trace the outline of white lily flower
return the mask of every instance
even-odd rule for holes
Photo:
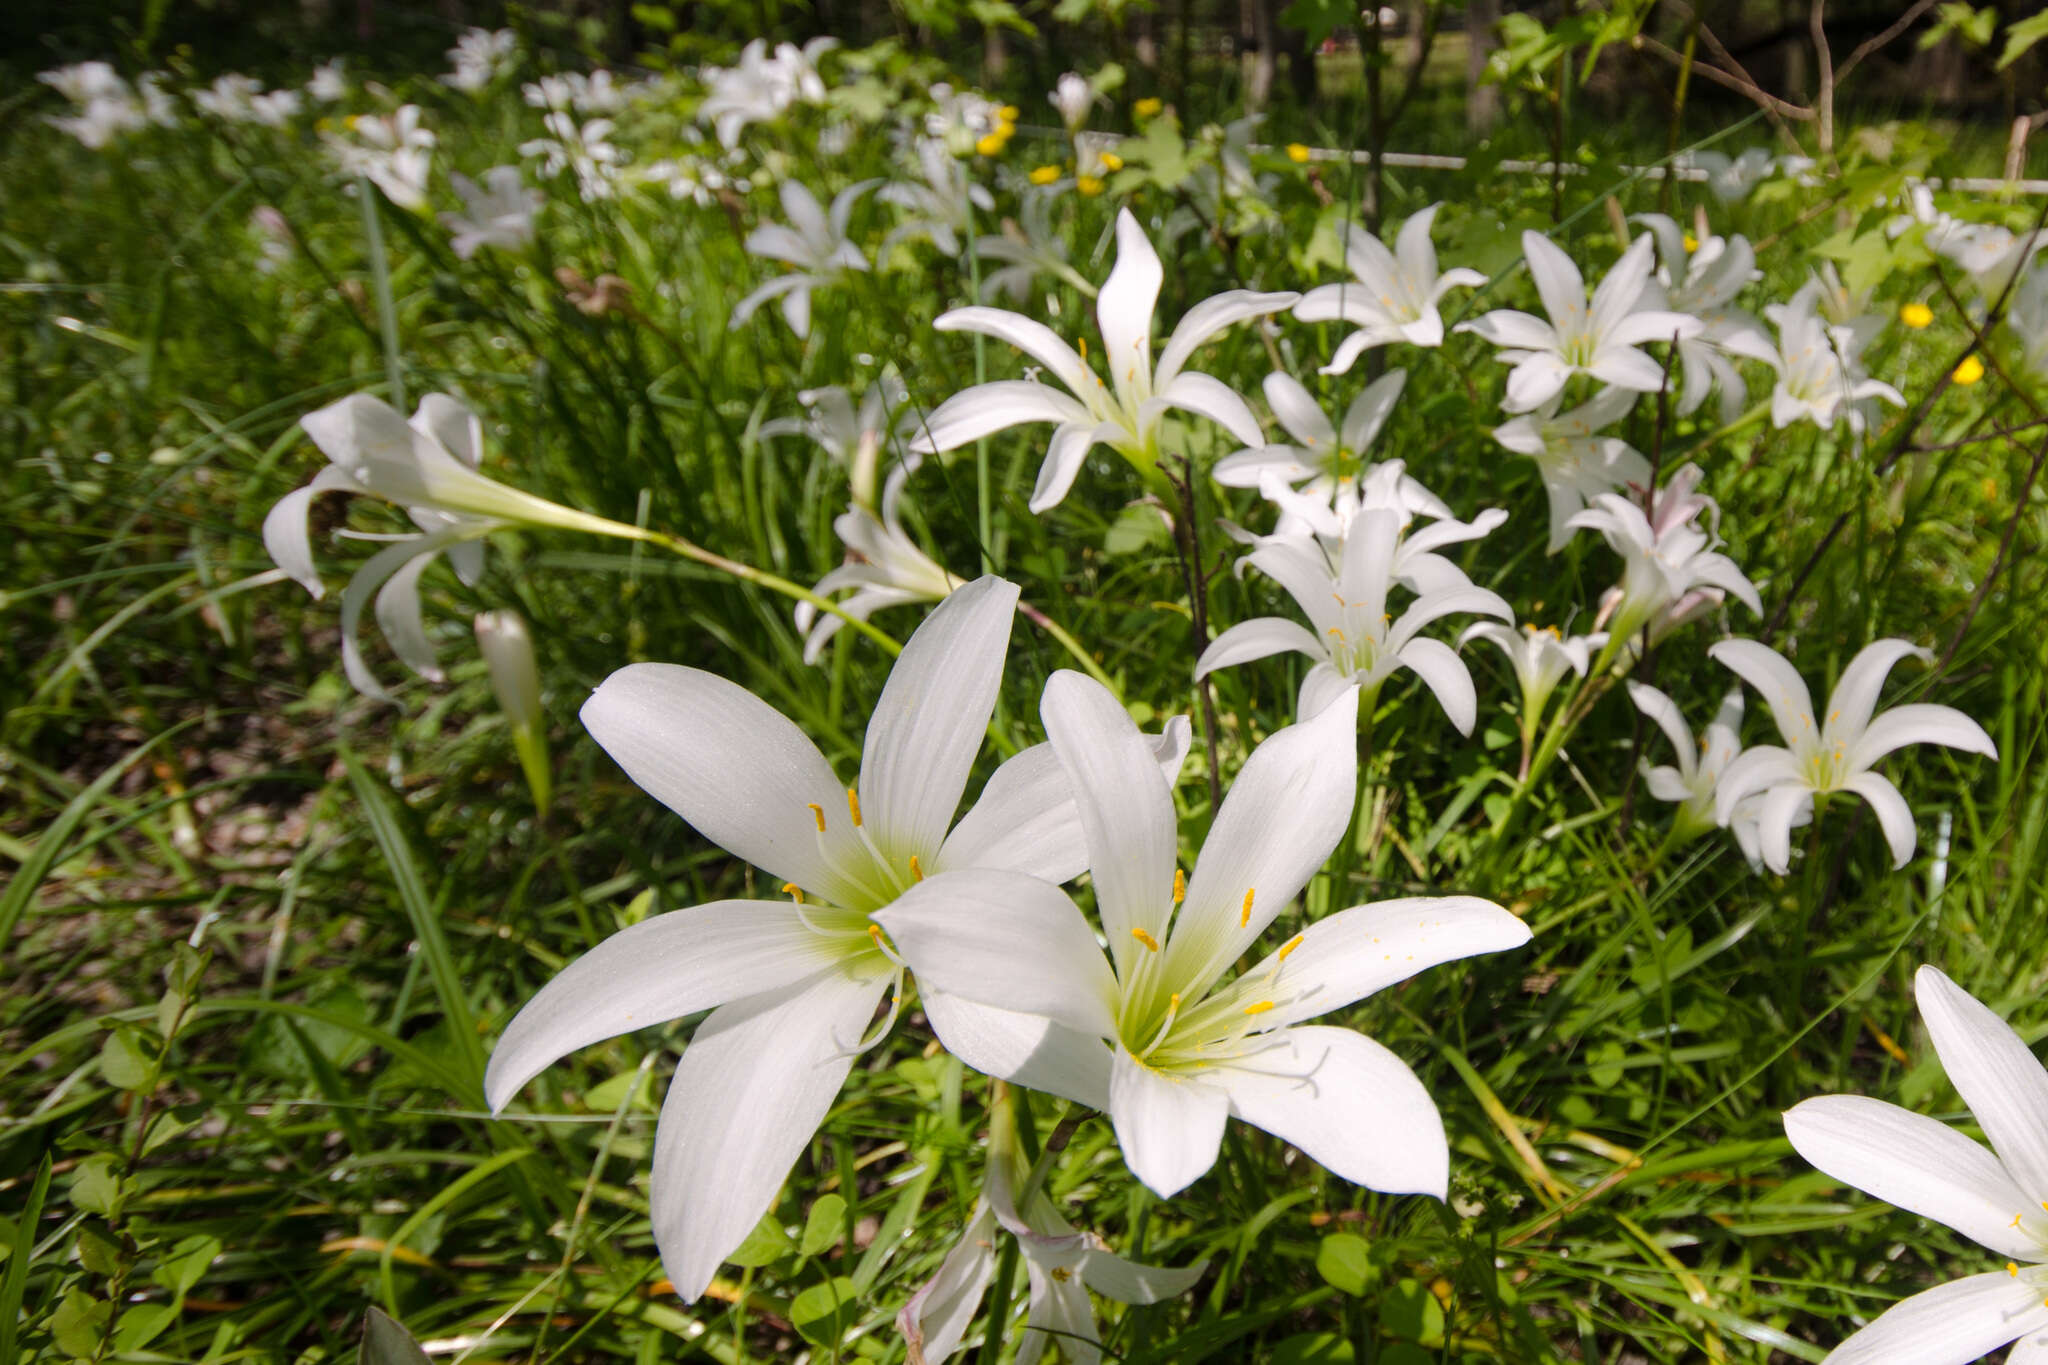
[[[1587,510],[1572,516],[1567,525],[1597,530],[1624,562],[1624,577],[1616,592],[1603,601],[1599,619],[1611,635],[1627,638],[1650,626],[1653,639],[1676,623],[1672,618],[1697,607],[1702,588],[1730,594],[1761,615],[1761,602],[1755,588],[1732,559],[1713,548],[1721,542],[1715,532],[1695,524],[1702,510],[1719,515],[1713,499],[1692,492],[1702,474],[1698,466],[1687,466],[1675,474],[1654,500],[1652,514],[1646,515],[1637,499],[1609,493],[1595,496]]]
[[[1070,391],[1027,380],[986,382],[953,395],[932,412],[913,448],[927,454],[947,451],[1024,422],[1058,423],[1029,504],[1033,513],[1047,511],[1065,498],[1089,449],[1098,442],[1110,445],[1148,478],[1156,472],[1158,427],[1166,409],[1175,408],[1214,420],[1247,446],[1264,442],[1258,421],[1240,396],[1216,378],[1182,369],[1202,343],[1232,324],[1287,308],[1298,295],[1233,290],[1215,296],[1189,309],[1154,362],[1151,338],[1154,311],[1164,275],[1160,261],[1138,220],[1125,208],[1117,217],[1118,259],[1097,300],[1096,313],[1111,382],[1106,386],[1084,358],[1040,322],[1003,310],[979,306],[950,310],[935,321],[937,330],[979,332],[1011,343],[1039,362]]]
[[[896,242],[915,235],[925,235],[942,254],[955,257],[960,252],[960,235],[970,227],[973,209],[991,213],[996,205],[986,188],[970,179],[966,164],[954,156],[940,138],[919,138],[913,149],[924,180],[890,182],[877,191],[877,198],[906,210],[911,214],[887,235],[877,257],[885,260]]]
[[[1641,770],[1651,797],[1680,806],[1674,821],[1680,839],[1693,837],[1717,825],[1716,794],[1721,775],[1741,751],[1740,727],[1744,706],[1740,688],[1731,689],[1696,744],[1676,703],[1664,691],[1632,680],[1627,685],[1629,697],[1643,715],[1657,725],[1672,746],[1677,766],[1641,764]]]
[[[1007,124],[1014,126],[1014,120],[1004,117],[1005,105],[975,90],[956,91],[948,82],[932,84],[928,92],[935,108],[924,117],[926,135],[943,140],[955,156],[971,155],[982,139],[998,132]]]
[[[1842,1182],[1954,1230],[2004,1261],[1999,1268],[1957,1279],[1904,1299],[1846,1339],[1827,1356],[1824,1365],[1964,1365],[2014,1342],[2008,1365],[2038,1365],[2048,1358],[2048,1076],[2014,1028],[1930,965],[1915,974],[1916,1001],[1944,1071],[1990,1142],[1989,1149],[1936,1120],[1879,1100],[1842,1094],[1806,1100],[1784,1113],[1784,1127],[1793,1147],[1815,1167]]]
[[[761,424],[759,437],[803,436],[818,445],[834,462],[846,465],[853,501],[864,508],[875,506],[877,468],[884,452],[896,457],[907,474],[919,470],[923,457],[906,449],[921,420],[910,406],[908,390],[893,366],[886,367],[871,383],[856,409],[852,396],[844,387],[832,386],[800,391],[797,398],[810,409],[803,417],[780,418]]]
[[[1417,212],[1404,222],[1392,250],[1357,224],[1347,225],[1346,264],[1356,281],[1315,287],[1303,295],[1293,314],[1302,322],[1338,321],[1358,325],[1361,329],[1344,339],[1321,374],[1345,374],[1366,349],[1399,342],[1434,348],[1442,343],[1444,331],[1438,304],[1449,288],[1484,286],[1487,277],[1475,270],[1460,267],[1438,274],[1438,263],[1430,232],[1439,203]]]
[[[1399,515],[1376,507],[1362,512],[1353,521],[1334,565],[1315,540],[1266,538],[1247,561],[1282,585],[1314,627],[1313,631],[1285,618],[1267,617],[1241,622],[1214,638],[1197,661],[1195,676],[1283,652],[1298,652],[1315,661],[1302,680],[1296,713],[1305,721],[1357,684],[1370,699],[1398,668],[1416,672],[1460,732],[1469,735],[1476,717],[1476,692],[1468,670],[1451,647],[1418,632],[1445,615],[1471,613],[1514,619],[1508,604],[1490,590],[1480,588],[1431,551],[1444,540],[1470,538],[1459,523],[1437,523],[1403,540]],[[1449,572],[1441,577],[1425,574],[1416,599],[1398,619],[1391,617],[1386,600],[1394,583],[1416,572],[1419,557]]]
[[[1749,197],[1757,186],[1770,177],[1774,167],[1774,157],[1764,148],[1750,147],[1732,159],[1724,153],[1710,149],[1691,153],[1686,159],[1686,163],[1707,173],[1706,183],[1710,193],[1724,205],[1737,203]]]
[[[1226,487],[1259,487],[1268,475],[1327,506],[1342,501],[1358,504],[1360,483],[1377,467],[1364,458],[1403,392],[1407,371],[1395,368],[1366,387],[1347,409],[1341,427],[1333,426],[1307,388],[1287,373],[1275,371],[1264,380],[1264,391],[1276,418],[1295,444],[1254,445],[1223,458],[1213,468],[1212,477]]]
[[[1721,394],[1720,419],[1725,424],[1735,421],[1747,400],[1747,387],[1730,356],[1770,363],[1776,351],[1760,321],[1731,301],[1760,276],[1751,244],[1740,235],[1725,238],[1705,233],[1702,214],[1700,236],[1694,237],[1666,215],[1647,213],[1633,219],[1647,227],[1658,246],[1659,269],[1645,289],[1642,306],[1687,314],[1699,318],[1705,328],[1698,336],[1679,340],[1678,349],[1683,385],[1676,411],[1688,416],[1702,405],[1709,391],[1717,387]]]
[[[800,48],[788,42],[778,44],[773,57],[768,56],[766,40],[756,38],[743,48],[738,65],[730,69],[706,68],[700,73],[711,90],[697,111],[698,122],[711,124],[722,146],[733,149],[747,124],[771,122],[794,103],[822,104],[828,92],[816,66],[823,54],[838,45],[836,38],[813,38]]]
[[[2048,247],[2048,236],[2033,230],[2018,233],[2001,225],[1973,223],[1950,219],[1930,227],[1925,235],[1926,246],[1956,263],[1969,274],[1979,293],[1987,300],[1996,298],[2043,247]]]
[[[499,610],[478,614],[474,622],[475,637],[488,670],[493,690],[511,731],[515,749],[537,810],[547,810],[551,786],[551,771],[538,667],[531,635],[524,618],[514,610]]]
[[[405,104],[389,116],[359,115],[347,118],[343,131],[322,130],[321,138],[343,175],[367,177],[397,206],[417,212],[425,211],[432,150],[438,141],[433,131],[422,126],[420,110],[417,105]]]
[[[1080,132],[1098,96],[1091,81],[1070,70],[1059,77],[1054,90],[1048,94],[1048,102],[1059,114],[1066,131],[1070,137]]]
[[[924,879],[958,889],[919,902],[984,924],[992,888],[1069,880],[1085,862],[1074,799],[1048,746],[1031,747],[996,769],[972,810],[953,819],[997,697],[1018,589],[991,575],[955,592],[921,624],[897,660],[867,728],[858,783],[848,787],[795,724],[741,687],[707,672],[669,664],[634,664],[613,674],[582,708],[586,728],[638,784],[714,843],[786,883],[792,900],[722,900],[658,915],[616,933],[564,969],[514,1016],[491,1054],[484,1090],[494,1113],[553,1061],[592,1043],[710,1009],[679,1059],[656,1131],[650,1192],[653,1234],[669,1277],[685,1302],[702,1296],[720,1262],[753,1230],[824,1118],[859,1052],[888,1031],[874,1017],[885,996],[900,1005],[902,964],[886,950],[872,919]],[[1045,1029],[925,990],[926,1009],[1009,1046],[1032,1050]],[[1177,773],[1190,734],[1185,720],[1171,724],[1150,760]]]
[[[464,32],[446,55],[454,69],[440,77],[441,82],[455,89],[473,93],[483,91],[512,70],[518,59],[518,36],[511,29],[489,30],[473,26]]]
[[[1864,798],[1877,818],[1898,869],[1910,859],[1916,844],[1912,812],[1894,784],[1872,769],[1882,758],[1906,744],[1931,743],[1997,758],[1996,746],[1978,723],[1951,707],[1926,704],[1901,705],[1873,719],[1878,693],[1894,665],[1909,654],[1927,660],[1932,654],[1901,639],[1882,639],[1864,647],[1845,667],[1829,699],[1826,718],[1818,724],[1806,684],[1782,654],[1754,640],[1723,640],[1710,647],[1707,653],[1754,687],[1770,706],[1776,726],[1789,747],[1758,746],[1745,751],[1725,770],[1717,790],[1717,817],[1725,824],[1737,803],[1754,792],[1764,794],[1760,822],[1764,863],[1782,875],[1789,865],[1789,831],[1796,813],[1810,808],[1815,796],[1846,790]]]
[[[1142,1264],[1115,1256],[1099,1236],[1074,1229],[1040,1188],[1016,1197],[1030,1174],[1018,1151],[1006,1104],[992,1114],[984,1189],[970,1220],[936,1275],[914,1294],[896,1318],[913,1363],[937,1365],[958,1351],[994,1275],[1001,1236],[1014,1236],[1022,1253],[1029,1284],[1026,1324],[1015,1350],[1014,1365],[1032,1365],[1054,1339],[1065,1357],[1077,1365],[1096,1365],[1100,1358],[1099,1336],[1089,1293],[1129,1304],[1150,1304],[1179,1295],[1199,1281],[1207,1262],[1179,1269]]]
[[[104,61],[88,61],[40,72],[36,79],[50,86],[73,105],[83,106],[97,99],[113,99],[130,95],[129,86],[112,65]]]
[[[251,77],[238,73],[228,73],[217,77],[208,87],[189,91],[191,100],[202,113],[228,123],[241,123],[255,121],[250,101],[263,90],[262,83]]]
[[[305,88],[308,98],[319,104],[331,104],[347,98],[349,88],[344,69],[344,58],[337,57],[316,67]]]
[[[545,179],[572,172],[581,198],[586,204],[614,198],[626,154],[609,140],[616,124],[609,118],[594,118],[581,123],[568,110],[554,110],[545,115],[542,123],[549,136],[523,142],[519,148],[520,156],[541,161],[539,174]]]
[[[279,128],[286,126],[303,108],[303,95],[297,89],[281,89],[253,95],[249,102],[249,116],[251,121],[266,127]]]
[[[1531,411],[1558,393],[1573,374],[1586,374],[1608,385],[1641,392],[1656,391],[1664,381],[1663,367],[1636,347],[1648,343],[1697,336],[1705,327],[1698,319],[1663,310],[1636,311],[1651,274],[1653,243],[1648,237],[1638,238],[1597,286],[1588,305],[1583,276],[1567,254],[1542,234],[1525,230],[1522,240],[1527,264],[1550,321],[1514,310],[1495,310],[1457,327],[1504,349],[1495,358],[1515,366],[1508,376],[1504,409],[1512,414]]]
[[[1468,897],[1422,898],[1355,907],[1320,919],[1233,980],[1222,980],[1326,860],[1348,826],[1356,778],[1356,689],[1348,687],[1315,718],[1276,732],[1251,754],[1221,807],[1190,878],[1180,879],[1172,792],[1126,711],[1099,683],[1065,671],[1048,682],[1041,710],[1055,750],[1074,788],[1109,962],[1087,920],[1062,891],[1020,878],[971,882],[984,910],[970,920],[948,904],[970,892],[970,877],[931,879],[877,916],[924,982],[999,1011],[1042,1020],[1048,1029],[1037,1053],[1020,1061],[935,1017],[940,1040],[971,1065],[1063,1096],[1108,1111],[1130,1170],[1162,1198],[1183,1190],[1214,1164],[1228,1114],[1274,1134],[1345,1179],[1385,1192],[1445,1193],[1449,1150],[1434,1105],[1413,1073],[1388,1050],[1350,1029],[1302,1025],[1437,963],[1517,946],[1530,936],[1525,925],[1492,903]]]
[[[1827,430],[1845,418],[1852,432],[1861,433],[1869,423],[1875,399],[1902,407],[1905,401],[1895,388],[1863,373],[1860,354],[1864,339],[1854,327],[1826,322],[1820,315],[1824,285],[1817,279],[1802,287],[1787,304],[1767,307],[1765,313],[1779,329],[1780,341],[1771,360],[1779,376],[1773,392],[1771,414],[1774,428],[1781,429],[1804,418]]]
[[[398,537],[364,563],[351,578],[340,603],[344,669],[352,684],[369,697],[389,698],[365,665],[356,636],[362,609],[374,592],[376,620],[404,664],[435,682],[442,678],[422,621],[417,583],[433,559],[445,551],[461,580],[473,584],[482,573],[482,538],[508,525],[560,529],[608,535],[638,535],[634,529],[551,502],[492,480],[478,472],[482,443],[481,423],[460,401],[443,393],[425,395],[411,421],[376,397],[357,393],[306,415],[299,423],[330,462],[309,484],[282,497],[265,517],[262,539],[274,562],[318,600],[325,592],[312,552],[307,520],[313,498],[332,491],[372,496],[403,508],[420,530],[420,535]]]
[[[973,241],[973,251],[983,262],[999,262],[997,269],[985,271],[982,277],[982,299],[992,299],[1006,294],[1021,305],[1031,300],[1037,276],[1045,275],[1075,285],[1079,292],[1092,297],[1096,292],[1095,286],[1078,275],[1070,264],[1066,237],[1051,224],[1051,210],[1061,195],[1057,187],[1026,185],[1019,192],[1018,216],[1002,220],[1000,233],[982,235]]]
[[[874,611],[891,606],[940,601],[965,583],[929,557],[901,525],[900,500],[910,468],[898,466],[885,481],[879,518],[869,505],[857,500],[834,520],[834,530],[847,548],[846,564],[825,575],[812,590],[820,597],[851,589],[838,606],[847,615],[865,621]],[[793,613],[798,630],[806,633],[804,656],[806,664],[815,664],[826,646],[845,623],[841,616],[820,612],[809,602],[798,602]]]
[[[786,180],[778,187],[788,226],[764,222],[746,237],[745,249],[754,256],[785,262],[799,268],[795,272],[777,277],[753,290],[734,307],[729,326],[735,330],[744,324],[764,302],[780,297],[783,316],[798,339],[810,337],[811,291],[834,283],[843,271],[867,271],[870,262],[847,236],[851,215],[860,196],[879,183],[874,180],[859,181],[835,195],[828,215],[811,191],[796,180]]]
[[[518,251],[534,239],[534,218],[546,200],[540,192],[525,187],[519,167],[501,164],[483,172],[483,186],[456,172],[449,179],[464,202],[463,212],[440,214],[441,223],[452,233],[451,245],[459,259],[468,260],[483,246]]]
[[[2020,367],[2039,377],[2048,378],[2048,266],[2034,270],[2021,280],[2012,293],[2007,315],[2008,329],[2021,343]]]
[[[58,91],[78,111],[72,116],[48,116],[45,121],[89,149],[100,150],[126,134],[146,127],[154,121],[146,104],[110,64],[94,60],[40,73],[37,79]]]
[[[1594,651],[1604,646],[1608,638],[1604,633],[1566,637],[1559,628],[1481,622],[1468,627],[1459,638],[1460,647],[1477,638],[1494,644],[1505,654],[1520,691],[1518,726],[1526,756],[1534,742],[1535,731],[1552,695],[1567,673],[1584,677]]]
[[[1517,417],[1493,430],[1492,435],[1501,446],[1535,461],[1548,499],[1550,526],[1546,552],[1555,554],[1570,540],[1575,529],[1572,518],[1586,508],[1588,498],[1616,491],[1628,485],[1647,486],[1653,474],[1648,461],[1622,438],[1596,434],[1628,414],[1640,395],[1626,388],[1606,387],[1583,405],[1558,415],[1560,396],[1553,396],[1532,413]]]

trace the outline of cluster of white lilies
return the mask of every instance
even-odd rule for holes
[[[1002,236],[973,235],[996,201],[978,171],[1015,133],[1016,110],[943,88],[900,146],[907,173],[872,196],[898,213],[874,256],[856,240],[855,218],[878,181],[850,183],[829,202],[742,149],[746,129],[827,101],[821,46],[752,45],[735,68],[697,73],[718,148],[636,167],[612,140],[615,117],[647,92],[603,74],[546,77],[523,88],[546,133],[520,148],[529,163],[450,178],[466,208],[444,216],[459,255],[528,249],[546,201],[528,178],[567,181],[592,203],[647,182],[696,207],[773,182],[785,223],[757,222],[747,251],[780,266],[731,311],[736,328],[772,299],[798,338],[812,332],[813,294],[915,242],[993,264],[982,298],[1068,288],[1095,298],[1096,343],[977,299],[934,322],[1014,346],[1032,365],[924,405],[914,375],[802,392],[805,415],[764,424],[762,439],[806,438],[848,471],[847,562],[809,589],[751,574],[791,598],[813,662],[849,626],[894,646],[869,620],[884,608],[927,607],[877,701],[852,782],[791,721],[737,684],[689,667],[638,663],[613,674],[581,708],[584,725],[636,783],[781,891],[668,912],[624,929],[564,970],[504,1028],[486,1078],[494,1111],[561,1056],[606,1038],[708,1011],[680,1058],[657,1129],[651,1185],[654,1236],[677,1292],[693,1301],[768,1210],[860,1057],[914,1004],[941,1045],[984,1074],[1106,1114],[1135,1178],[1169,1198],[1210,1170],[1231,1116],[1274,1134],[1340,1177],[1379,1191],[1445,1196],[1450,1152],[1435,1104],[1403,1060],[1328,1016],[1432,966],[1526,943],[1522,920],[1477,896],[1419,897],[1352,906],[1307,921],[1294,904],[1353,829],[1362,759],[1407,672],[1462,736],[1475,730],[1481,695],[1461,648],[1482,641],[1505,661],[1526,791],[1603,695],[1622,690],[1673,746],[1672,765],[1642,767],[1649,795],[1675,806],[1671,844],[1727,828],[1752,864],[1786,873],[1794,837],[1840,791],[1867,802],[1898,867],[1917,845],[1911,807],[1876,765],[1902,746],[1926,742],[1996,758],[1986,731],[1955,709],[1917,702],[1878,711],[1882,684],[1915,644],[1878,639],[1844,666],[1823,709],[1786,656],[1757,639],[1721,638],[1703,652],[1764,700],[1783,743],[1743,746],[1740,686],[1698,738],[1673,699],[1631,673],[1760,595],[1723,543],[1698,443],[1672,468],[1618,434],[1646,402],[1688,417],[1718,394],[1721,427],[1808,422],[1853,444],[1902,396],[1863,360],[1888,322],[1825,268],[1787,300],[1744,310],[1759,275],[1750,242],[1650,214],[1594,287],[1563,245],[1532,231],[1521,242],[1541,314],[1498,308],[1446,325],[1450,291],[1513,287],[1470,268],[1438,269],[1432,205],[1384,240],[1353,224],[1342,235],[1347,278],[1297,290],[1227,290],[1158,325],[1165,270],[1146,224],[1128,207],[1114,217],[1114,264],[1098,288],[1047,216],[1054,194],[1095,195],[1122,162],[1081,128],[1100,96],[1083,81],[1052,92],[1075,157],[1020,184]],[[953,573],[910,531],[903,514],[921,463],[1031,423],[1051,425],[1028,510],[1052,513],[1107,447],[1165,502],[1178,479],[1259,493],[1270,528],[1224,527],[1299,612],[1232,622],[1189,659],[1189,682],[1299,654],[1292,722],[1251,747],[1196,856],[1183,862],[1174,791],[1192,736],[1184,717],[1147,734],[1097,677],[1057,672],[1037,702],[1046,740],[1003,761],[964,813],[959,809],[1002,685],[1019,587]],[[1930,967],[1918,988],[1938,1049],[1998,1156],[1931,1120],[1853,1097],[1808,1101],[1785,1116],[1792,1142],[1820,1168],[1966,1233],[2009,1263],[1894,1307],[1829,1359],[1961,1361],[2020,1339],[2013,1361],[2048,1363],[2048,1080],[2010,1029]],[[403,509],[417,532],[385,536],[341,594],[343,665],[358,689],[385,697],[357,639],[368,607],[403,664],[439,678],[419,584],[437,557],[474,584],[493,533],[535,528],[652,541],[731,567],[683,541],[563,506],[483,474],[483,424],[457,397],[429,394],[412,417],[361,393],[303,417],[328,466],[271,510],[263,537],[281,570],[322,594],[307,514],[328,491],[370,496]],[[1312,370],[1332,382],[1386,351],[1476,388],[1488,375],[1451,355],[1469,333],[1505,368],[1497,445],[1534,462],[1547,497],[1546,553],[1593,532],[1621,562],[1578,633],[1529,621],[1471,573],[1472,556],[1511,519],[1507,508],[1454,509],[1396,459],[1374,456],[1418,369],[1378,366],[1334,416],[1287,366],[1336,324],[1346,332]],[[1056,1339],[1072,1359],[1097,1358],[1089,1290],[1133,1304],[1183,1292],[1203,1273],[1124,1261],[1054,1208],[997,1100],[985,1191],[961,1243],[898,1320],[925,1360],[942,1360],[967,1338],[1002,1235],[1016,1238],[1030,1275],[1026,1360]],[[1986,301],[2008,296],[2020,364],[2048,365],[2048,269],[2032,269],[2033,238],[1949,218],[1916,193],[1899,225],[1963,267]],[[415,212],[427,208],[434,135],[414,105],[324,129],[336,165]],[[179,116],[161,85],[90,65],[45,76],[77,108],[58,124],[95,147]],[[533,647],[516,615],[492,612],[476,629],[532,773],[546,770]],[[276,125],[348,92],[337,67],[299,93],[221,84],[191,96],[206,116]],[[484,93],[514,79],[517,44],[479,31],[452,51],[451,89]],[[1202,362],[1209,342],[1248,325],[1268,342],[1263,406]],[[1215,164],[1217,191],[1257,197],[1245,126]],[[1723,164],[1715,196],[1739,200],[1769,162]],[[1200,470],[1210,424],[1235,444]]]

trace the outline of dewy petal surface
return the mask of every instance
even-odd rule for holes
[[[1227,1093],[1216,1086],[1159,1071],[1135,1060],[1126,1049],[1119,1047],[1113,1058],[1111,1080],[1111,1114],[1118,1141],[1128,1166],[1141,1182],[1162,1198],[1169,1198],[1206,1173],[1215,1162],[1231,1104]]]
[[[1916,1000],[1946,1073],[2018,1185],[2037,1206],[2048,1197],[2048,1074],[2010,1025],[1932,966],[1921,966],[1915,978]]]
[[[812,804],[836,818],[834,834],[847,834],[845,792],[815,745],[786,717],[742,687],[710,673],[673,664],[642,663],[614,672],[586,702],[580,713],[585,726],[634,781],[715,844],[769,872],[835,902],[858,904],[862,894],[830,866],[822,853]]]
[[[1990,1150],[1936,1120],[1873,1098],[1839,1095],[1806,1100],[1784,1113],[1784,1127],[1795,1150],[1817,1169],[1874,1197],[1945,1225],[2004,1257],[2034,1260],[2042,1249],[2030,1232],[2014,1226],[2014,1217],[2037,1208]]]
[[[657,1127],[650,1191],[653,1231],[667,1274],[686,1303],[702,1296],[719,1264],[752,1231],[829,1110],[854,1061],[854,1050],[888,984],[888,976],[856,979],[835,968],[796,985],[722,1006],[704,1021],[678,1063]]]
[[[1258,1056],[1259,1070],[1233,1069],[1219,1074],[1219,1083],[1228,1091],[1232,1110],[1245,1121],[1287,1141],[1339,1176],[1372,1189],[1395,1193],[1426,1193],[1442,1199],[1447,1189],[1449,1153],[1438,1111],[1422,1084],[1405,1063],[1381,1045],[1350,1029],[1311,1026],[1281,1030],[1270,1036],[1278,1046]]]
[[[990,574],[949,594],[915,631],[891,670],[866,732],[860,781],[861,804],[871,837],[889,859],[931,858],[941,849],[993,710],[1002,675],[1018,587]]]

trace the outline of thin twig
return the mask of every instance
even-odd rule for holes
[[[1168,459],[1161,459],[1156,466],[1179,495],[1181,506],[1174,528],[1176,550],[1189,598],[1194,649],[1197,661],[1209,644],[1206,601],[1207,570],[1202,566],[1191,461],[1184,453],[1175,457],[1182,468],[1176,473]],[[1220,807],[1221,800],[1216,713],[1211,682],[1206,675],[1196,683],[1203,720],[1207,770],[1206,776],[1212,811]]]
[[[1836,72],[1836,82],[1844,81],[1852,70],[1866,58],[1887,45],[1899,36],[1919,18],[1934,7],[1936,0],[1917,0],[1891,26],[1855,48]]]

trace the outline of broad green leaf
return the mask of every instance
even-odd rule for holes
[[[371,1307],[366,1312],[358,1365],[430,1365],[430,1359],[411,1334],[399,1323],[375,1307]]]
[[[800,1255],[815,1256],[826,1250],[839,1240],[843,1233],[847,1202],[838,1193],[826,1193],[811,1206],[799,1243]]]
[[[2048,36],[2048,9],[2009,25],[2006,31],[2006,44],[1998,62],[1999,70],[2005,69]]]
[[[1378,1272],[1371,1259],[1369,1242],[1354,1233],[1340,1232],[1325,1236],[1317,1248],[1316,1269],[1326,1283],[1348,1295],[1360,1297],[1377,1278]]]
[[[821,1346],[837,1344],[858,1318],[860,1309],[858,1290],[851,1279],[843,1276],[809,1288],[797,1295],[790,1307],[790,1322],[806,1340]]]
[[[775,1219],[771,1209],[739,1246],[725,1258],[728,1263],[745,1268],[758,1268],[772,1264],[790,1253],[792,1242],[786,1231]]]

